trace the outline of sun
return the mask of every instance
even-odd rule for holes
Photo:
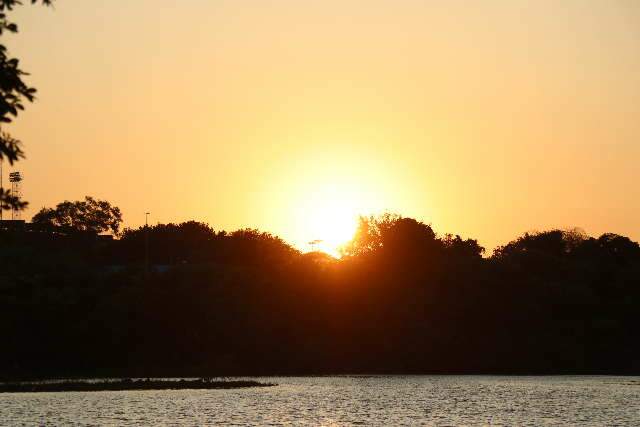
[[[342,135],[315,136],[310,135],[310,146],[289,152],[283,159],[273,178],[265,181],[263,190],[259,192],[265,210],[260,214],[266,219],[271,217],[274,224],[273,231],[282,236],[296,248],[303,252],[320,251],[337,258],[341,257],[341,248],[352,240],[357,230],[360,217],[373,215],[403,207],[402,200],[406,186],[398,185],[399,174],[395,173],[386,159],[378,158],[375,150],[367,151],[368,145],[364,147]],[[354,141],[362,136],[354,135]],[[343,141],[339,143],[322,141]]]
[[[300,207],[299,218],[301,218],[307,239],[307,246],[304,250],[318,250],[336,257],[340,257],[340,247],[352,239],[356,231],[359,217],[363,212],[361,193],[337,185],[335,186],[326,186],[307,195],[306,201]]]
[[[357,224],[357,216],[348,210],[343,209],[341,205],[328,205],[317,208],[309,219],[309,228],[315,237],[309,242],[309,250],[318,250],[329,254],[336,257],[340,256],[340,247],[352,239],[356,230]]]

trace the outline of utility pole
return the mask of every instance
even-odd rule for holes
[[[145,279],[147,278],[149,271],[149,234],[148,217],[150,214],[150,212],[146,212],[145,215],[145,264],[144,271]]]

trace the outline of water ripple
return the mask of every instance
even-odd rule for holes
[[[349,425],[510,425],[533,426],[569,425],[600,426],[604,425],[631,426],[640,425],[640,377],[503,377],[481,376],[351,376],[347,377],[307,377],[263,378],[259,380],[279,383],[277,387],[228,390],[184,390],[0,394],[0,425],[127,425],[321,425],[326,426]]]

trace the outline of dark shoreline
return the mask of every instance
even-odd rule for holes
[[[391,376],[487,376],[510,377],[534,377],[583,376],[589,377],[598,376],[631,377],[640,376],[640,371],[609,371],[605,370],[587,371],[542,371],[536,370],[526,371],[407,371],[394,371],[314,372],[244,372],[235,372],[211,374],[204,372],[197,373],[191,372],[145,372],[141,373],[131,372],[106,373],[103,371],[92,373],[87,372],[72,374],[68,372],[48,375],[0,376],[0,393],[9,384],[71,383],[80,382],[98,382],[105,383],[109,382],[151,380],[168,382],[189,381],[209,381],[225,383],[253,382],[247,378],[254,380],[269,379],[279,377],[285,378],[290,377],[368,377]]]
[[[259,387],[270,387],[278,385],[273,383],[265,383],[247,380],[213,380],[207,379],[187,380],[183,379],[177,380],[167,380],[145,379],[134,380],[130,379],[121,379],[117,380],[81,381],[39,382],[24,382],[0,383],[0,393],[56,392],[67,392],[116,391],[139,390],[169,390],[202,389],[229,389]]]

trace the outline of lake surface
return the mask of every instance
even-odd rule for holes
[[[618,426],[640,426],[640,377],[581,376],[537,377],[461,376],[357,376],[353,377],[306,377],[262,378],[258,380],[278,383],[278,387],[225,390],[138,391],[0,394],[0,425],[211,425],[215,424],[238,425],[356,425],[512,425],[535,426],[549,425]]]

